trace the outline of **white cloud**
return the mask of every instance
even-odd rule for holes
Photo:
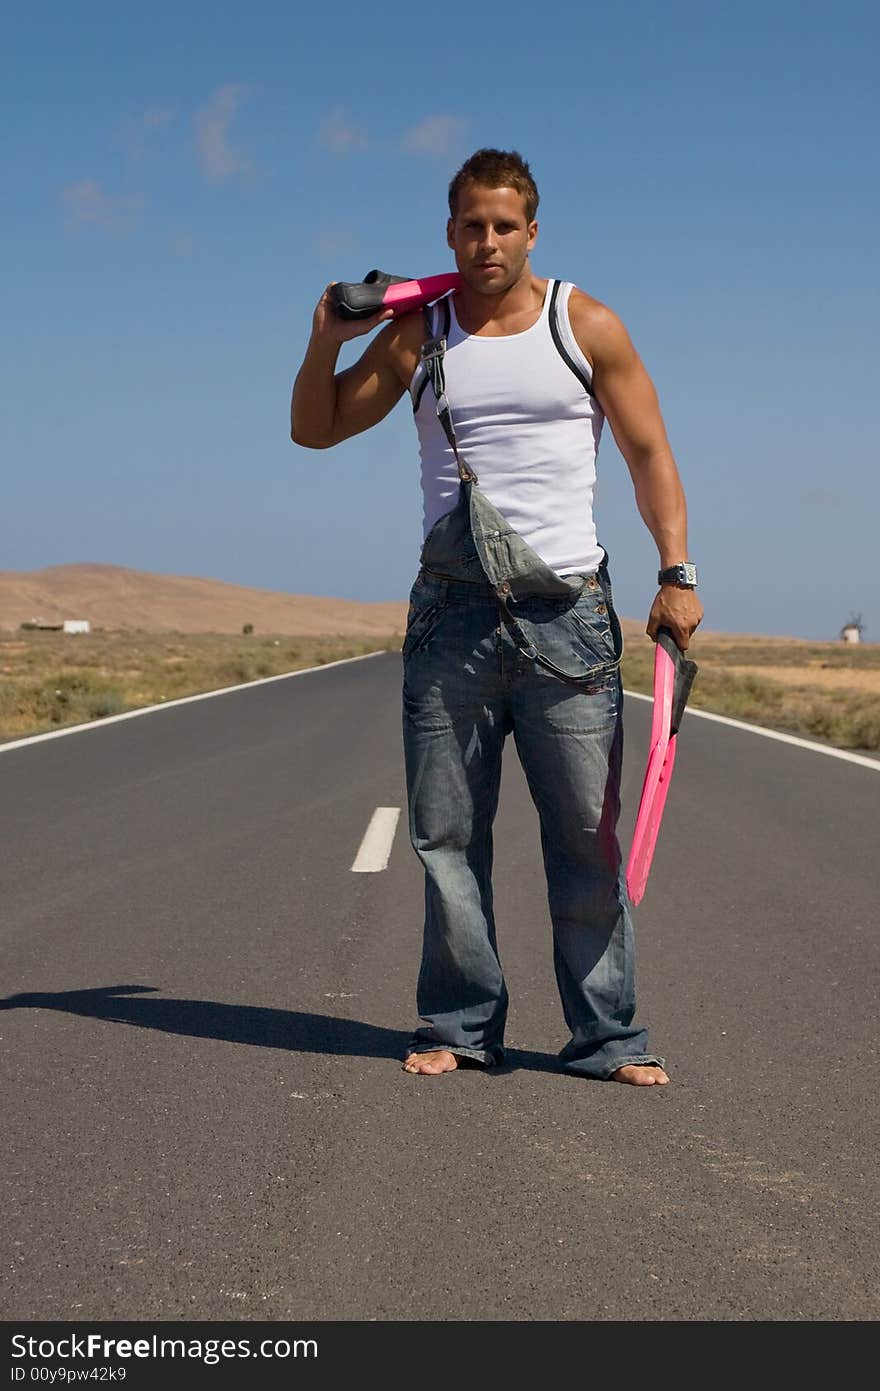
[[[426,118],[406,131],[402,139],[403,148],[410,151],[446,157],[453,156],[459,149],[468,125],[466,119],[446,114],[435,114]]]
[[[325,113],[318,127],[317,144],[340,156],[367,149],[403,150],[407,152],[451,158],[457,154],[468,128],[468,122],[461,117],[440,113],[429,116],[407,130],[398,138],[383,142],[376,141],[363,126],[356,124],[344,107],[336,107]]]
[[[62,191],[61,196],[73,224],[97,226],[107,230],[122,230],[131,225],[143,207],[144,200],[141,194],[126,195],[110,194],[95,179],[85,179],[66,186]]]
[[[848,498],[845,492],[835,489],[816,487],[818,488],[803,489],[800,493],[800,501],[803,506],[820,508],[824,510],[838,510],[848,505]]]
[[[344,109],[337,107],[327,113],[320,123],[317,139],[319,144],[337,154],[342,155],[354,150],[370,148],[372,142],[366,132],[350,122]]]
[[[229,140],[229,128],[248,89],[241,83],[228,83],[217,89],[206,104],[197,111],[194,119],[196,148],[203,171],[211,178],[218,180],[249,172],[252,167],[248,158],[242,150],[232,145]]]

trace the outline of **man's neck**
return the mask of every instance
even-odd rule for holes
[[[523,331],[537,321],[543,306],[547,282],[535,276],[527,265],[518,281],[500,294],[485,295],[471,289],[464,281],[454,297],[454,305],[459,324],[467,333],[486,336],[499,336]]]

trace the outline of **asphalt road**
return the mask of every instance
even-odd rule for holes
[[[392,652],[0,754],[0,906],[3,1240],[0,1316],[19,1319],[861,1320],[878,1317],[876,1056],[880,777],[876,771],[688,716],[646,899],[636,912],[641,1012],[674,1080],[661,1090],[589,1082],[554,1071],[554,1055],[566,1037],[552,975],[549,921],[536,815],[509,739],[496,832],[496,916],[511,996],[508,1067],[421,1079],[403,1074],[398,1063],[412,1023],[422,917],[422,873],[407,838],[400,728],[400,656]],[[646,754],[650,706],[628,701],[623,837],[628,845]],[[387,870],[369,875],[349,870],[377,806],[403,809]]]

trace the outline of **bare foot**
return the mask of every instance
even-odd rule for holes
[[[642,1065],[631,1064],[622,1066],[612,1073],[610,1080],[639,1086],[660,1085],[667,1085],[670,1080],[665,1071],[657,1065],[652,1064]]]
[[[456,1055],[447,1050],[440,1049],[408,1054],[403,1065],[403,1070],[413,1074],[438,1074],[455,1070],[458,1065]]]

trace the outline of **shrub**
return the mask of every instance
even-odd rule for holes
[[[87,711],[90,718],[98,719],[121,713],[125,708],[125,703],[121,693],[115,689],[109,687],[106,691],[91,698],[87,703]]]

